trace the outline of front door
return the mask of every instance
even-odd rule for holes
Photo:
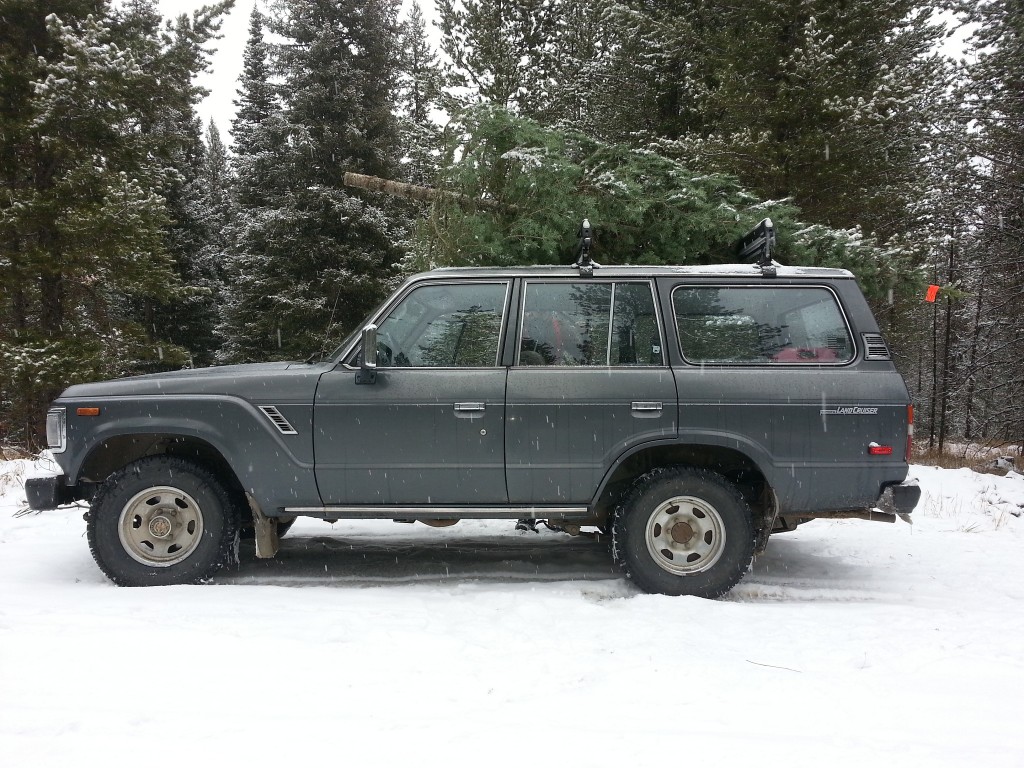
[[[324,505],[479,505],[508,503],[504,471],[505,392],[507,369],[498,365],[499,342],[508,301],[508,281],[435,283],[415,285],[378,325],[378,370],[375,384],[356,384],[352,359],[321,378],[316,397],[315,427],[316,477]]]

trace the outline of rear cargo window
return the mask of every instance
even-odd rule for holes
[[[677,288],[673,294],[673,303],[682,354],[688,362],[706,364],[805,365],[842,364],[851,361],[855,352],[851,335],[834,293],[825,288],[793,286],[748,287],[701,286]]]

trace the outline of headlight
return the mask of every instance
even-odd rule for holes
[[[50,409],[47,414],[46,425],[46,433],[48,448],[54,453],[62,453],[66,448],[66,409],[62,407]]]

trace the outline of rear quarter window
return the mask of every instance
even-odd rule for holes
[[[835,365],[847,363],[853,359],[855,350],[848,324],[834,293],[823,286],[680,286],[673,291],[673,307],[681,352],[686,361],[695,364],[756,365]]]

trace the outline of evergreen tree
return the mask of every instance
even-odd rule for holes
[[[444,75],[436,53],[429,42],[424,19],[419,3],[414,0],[408,16],[399,26],[396,99],[399,148],[399,178],[412,184],[431,186],[436,185],[443,144],[442,129],[437,120],[442,113]],[[392,210],[408,224],[401,245],[406,254],[404,267],[412,268],[429,260],[429,254],[420,249],[430,241],[416,233],[423,228],[429,205],[404,201],[394,204]]]
[[[758,0],[738,4],[619,0],[524,2],[443,0],[438,4],[445,49],[453,64],[456,81],[481,99],[551,125],[563,125],[608,142],[649,148],[677,157],[692,167],[737,175],[744,185],[770,199],[792,198],[808,220],[842,228],[860,227],[884,241],[915,226],[904,214],[926,184],[920,158],[932,135],[928,109],[948,88],[948,72],[933,50],[941,33],[928,8],[914,0],[858,0],[838,4],[829,0]]]
[[[288,180],[280,173],[287,132],[280,100],[270,79],[270,50],[264,39],[265,17],[254,8],[250,20],[249,36],[243,58],[243,69],[237,98],[234,102],[237,110],[232,122],[231,133],[234,152],[234,189],[239,205],[246,209],[259,208],[288,190]],[[232,241],[237,241],[239,236],[233,234]]]
[[[920,155],[930,136],[929,108],[948,85],[942,59],[932,52],[942,31],[916,0],[857,1],[839,4],[814,0],[762,0],[737,6],[680,4],[678,22],[664,24],[678,33],[676,37],[696,40],[688,66],[681,66],[668,57],[663,62],[684,75],[673,79],[665,69],[655,77],[659,87],[655,137],[678,140],[682,156],[705,166],[736,173],[743,183],[772,199],[792,197],[808,219],[838,227],[859,226],[885,241],[914,225],[902,214],[925,185]]]
[[[287,287],[286,276],[277,274],[268,255],[267,237],[273,230],[279,213],[276,206],[287,200],[288,180],[282,172],[288,131],[279,101],[270,80],[270,53],[264,38],[265,19],[255,8],[250,19],[249,35],[244,53],[242,74],[235,104],[238,109],[231,126],[234,149],[232,191],[237,208],[227,228],[223,256],[226,282],[218,334],[224,340],[216,358],[222,363],[267,359],[275,346],[277,323],[270,314],[273,310],[270,297]]]
[[[546,81],[549,64],[547,50],[553,35],[557,4],[546,0],[437,0],[438,23],[442,33],[442,48],[451,63],[448,71],[450,88],[456,89],[456,104],[467,104],[477,99],[528,115],[534,114],[538,108],[542,94],[534,87],[536,83]]]
[[[964,90],[965,120],[972,120],[980,128],[971,135],[971,146],[977,159],[969,166],[978,174],[978,204],[966,207],[968,214],[977,213],[977,222],[970,220],[977,244],[967,275],[972,278],[964,314],[974,319],[974,327],[960,339],[966,377],[963,388],[965,428],[972,436],[1020,442],[1024,429],[1024,384],[1018,372],[1024,355],[1024,325],[1021,321],[1021,297],[1024,293],[1024,76],[1024,9],[1019,2],[991,0],[962,5],[967,20],[973,27],[974,60],[968,69],[969,79]]]
[[[1020,329],[1019,297],[1024,291],[1024,278],[1020,266],[1024,240],[1021,223],[1024,180],[1020,173],[1024,116],[1019,97],[1024,80],[1022,68],[1021,13],[1010,3],[963,4],[963,19],[972,26],[973,55],[957,71],[958,86],[928,109],[935,138],[927,146],[925,163],[930,185],[913,213],[923,224],[916,245],[923,249],[928,281],[943,286],[935,303],[919,303],[916,312],[905,314],[888,331],[919,407],[918,441],[931,449],[942,450],[952,438],[988,441],[1018,440],[1024,423],[1020,377],[1012,373],[1024,353],[1024,336]]]
[[[176,83],[161,99],[151,99],[138,103],[135,108],[140,120],[140,132],[148,138],[153,152],[169,168],[163,186],[158,190],[167,203],[171,224],[167,227],[165,243],[181,285],[172,295],[133,302],[130,311],[138,315],[158,354],[148,367],[162,369],[211,361],[216,344],[214,333],[216,318],[214,297],[220,290],[210,282],[217,270],[203,263],[212,232],[207,224],[206,190],[202,185],[206,156],[195,106],[208,93],[193,82],[193,77],[206,67],[209,41],[217,35],[223,15],[233,2],[222,2],[203,8],[191,16],[182,14],[166,24],[156,9],[155,0],[130,0],[114,13],[113,26],[137,40],[134,50],[146,72],[159,84]]]
[[[164,169],[151,159],[146,141],[134,129],[132,104],[151,84],[124,41],[117,41],[105,19],[68,14],[68,22],[46,12],[34,2],[22,6],[21,29],[10,25],[2,53],[8,72],[22,65],[29,74],[21,83],[6,81],[19,90],[5,118],[14,130],[6,152],[15,161],[5,168],[6,199],[0,203],[0,225],[6,258],[0,261],[4,307],[0,346],[2,389],[23,440],[35,442],[47,402],[68,382],[129,372],[133,360],[146,355],[139,328],[121,315],[121,296],[165,295],[176,283],[163,247],[162,228],[168,220],[163,199],[151,191],[163,182]],[[18,37],[44,54],[37,60],[23,54]]]
[[[533,92],[532,109],[522,114],[544,124],[576,130],[609,141],[622,141],[628,138],[616,132],[619,126],[632,126],[635,120],[635,113],[629,114],[636,104],[636,79],[630,85],[634,88],[620,88],[612,66],[610,51],[619,51],[634,39],[631,34],[620,34],[614,22],[614,10],[619,7],[613,0],[560,0],[553,6],[550,33],[544,47],[546,66],[533,72],[534,76],[527,87]],[[630,117],[625,123],[619,121],[619,112]]]
[[[710,42],[695,26],[695,20],[709,12],[707,3],[649,3],[638,0],[558,0],[558,33],[550,53],[552,75],[547,110],[536,116],[547,123],[560,122],[606,141],[641,146],[659,138],[682,136],[699,129],[702,123],[693,82],[694,72],[709,72],[711,61],[707,50]]]
[[[436,202],[431,215],[432,261],[422,266],[465,266],[571,262],[576,257],[576,228],[585,216],[597,225],[593,258],[608,263],[688,264],[733,262],[737,239],[761,219],[770,215],[778,230],[778,256],[784,263],[846,266],[856,272],[869,292],[879,293],[892,253],[860,237],[858,232],[798,224],[798,210],[785,203],[760,201],[728,176],[693,172],[671,158],[623,145],[600,142],[575,131],[552,129],[495,107],[483,106],[467,111],[451,131],[443,187],[456,193]]]
[[[401,239],[402,223],[380,204],[359,198],[341,185],[345,170],[392,177],[397,169],[397,130],[394,110],[397,4],[391,0],[349,0],[328,4],[312,0],[276,2],[269,29],[282,40],[271,47],[273,65],[281,74],[282,109],[279,117],[271,116],[259,131],[256,153],[239,162],[239,176],[245,177],[243,163],[264,160],[268,184],[255,190],[261,199],[248,199],[240,193],[239,224],[231,270],[234,285],[223,329],[232,336],[227,357],[235,360],[303,357],[325,348],[344,331],[353,328],[383,295],[401,254],[394,244]],[[242,99],[251,93],[251,81],[246,81]],[[248,53],[259,50],[251,38]]]
[[[205,10],[178,43],[158,33],[147,3],[136,3],[116,14],[103,2],[58,3],[65,18],[46,13],[55,5],[25,0],[5,6],[0,49],[3,95],[3,198],[0,202],[0,272],[0,385],[7,426],[25,442],[36,443],[47,402],[68,383],[135,372],[164,353],[174,357],[174,345],[153,337],[137,308],[178,296],[182,285],[164,241],[171,214],[165,195],[179,179],[172,158],[178,144],[173,133],[162,128],[178,105],[189,103],[196,93],[190,80],[202,60],[201,49],[224,5]]]
[[[401,160],[403,170],[401,178],[415,184],[432,184],[437,173],[441,147],[441,130],[435,119],[435,113],[441,109],[441,97],[443,89],[443,75],[437,56],[428,39],[425,22],[419,3],[414,1],[408,17],[400,26],[397,95]]]
[[[255,5],[250,16],[249,34],[243,57],[243,70],[238,98],[233,101],[236,111],[231,130],[234,153],[239,156],[253,156],[264,148],[258,135],[262,125],[278,111],[278,103],[269,79],[269,56],[263,33],[265,20]]]
[[[234,206],[231,191],[232,182],[227,152],[215,123],[211,120],[191,166],[185,169],[185,181],[176,200],[176,222],[169,232],[169,250],[176,255],[176,266],[184,287],[172,304],[155,307],[154,322],[164,337],[187,350],[191,366],[204,366],[214,362],[221,340],[216,332],[226,287],[224,258],[227,250],[227,233],[233,218]]]

